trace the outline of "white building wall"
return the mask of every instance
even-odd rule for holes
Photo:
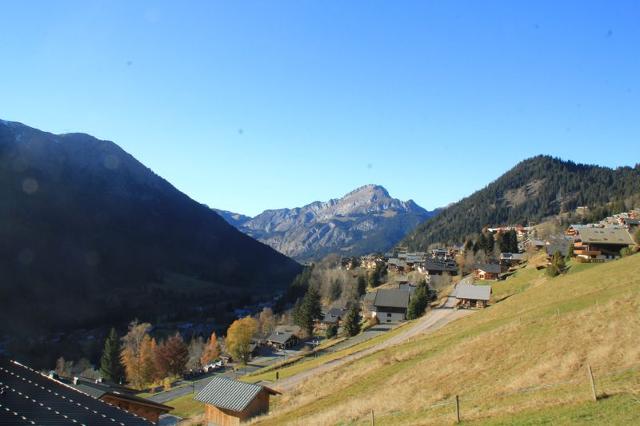
[[[379,319],[379,323],[389,323],[400,322],[405,320],[405,314],[401,313],[387,312],[381,311],[377,311],[372,314]]]

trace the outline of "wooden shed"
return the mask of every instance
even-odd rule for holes
[[[269,397],[280,393],[264,386],[242,382],[219,376],[214,378],[196,395],[195,400],[205,403],[204,424],[220,426],[236,426],[256,416],[268,413],[269,409]]]

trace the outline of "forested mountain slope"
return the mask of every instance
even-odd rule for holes
[[[0,331],[26,338],[47,331],[117,324],[135,319],[171,318],[199,307],[235,301],[244,295],[273,293],[286,287],[301,268],[296,262],[238,231],[207,207],[189,198],[113,143],[82,134],[53,135],[13,122],[0,121]]]
[[[424,222],[405,238],[404,242],[412,248],[423,248],[433,243],[461,243],[467,235],[478,232],[485,226],[513,224],[525,224],[529,222],[537,222],[544,218],[564,212],[575,210],[577,206],[599,207],[609,203],[615,203],[624,207],[624,202],[640,204],[640,165],[613,169],[599,166],[579,164],[546,156],[537,156],[521,162],[512,169],[484,188],[442,210],[438,215]]]

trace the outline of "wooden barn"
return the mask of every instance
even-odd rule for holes
[[[490,299],[492,289],[491,286],[485,285],[458,284],[455,289],[452,295],[456,298],[459,306],[468,308],[475,307],[479,307],[483,308],[486,307]]]
[[[242,382],[220,376],[214,378],[195,396],[196,400],[205,403],[204,425],[235,426],[247,421],[256,416],[268,413],[269,409],[269,399],[271,395],[279,394],[279,392],[264,386]]]

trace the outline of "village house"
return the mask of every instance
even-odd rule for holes
[[[403,321],[406,319],[407,310],[410,298],[410,292],[402,289],[378,289],[373,304],[373,315],[378,319],[380,323],[387,323]]]
[[[491,263],[489,264],[485,264],[477,265],[474,269],[474,275],[476,279],[483,280],[497,280],[501,271],[501,268],[499,264]]]
[[[279,325],[274,330],[265,340],[268,345],[276,349],[282,350],[290,348],[298,344],[299,343],[302,331],[299,326],[291,325]]]
[[[47,425],[72,424],[98,426],[129,425],[134,426],[149,426],[150,420],[135,413],[126,411],[118,406],[92,396],[60,381],[54,373],[46,376],[20,363],[6,359],[0,357],[0,404],[2,411],[0,418],[0,423],[8,425]]]
[[[464,308],[479,307],[483,308],[486,307],[490,299],[492,289],[491,286],[485,285],[458,284],[454,290],[453,295],[457,300],[457,305]]]
[[[390,258],[387,263],[389,271],[401,273],[399,272],[408,272],[409,268],[406,262],[405,261],[398,258]]]
[[[452,275],[456,275],[458,271],[458,267],[455,261],[451,260],[446,261],[433,259],[429,259],[424,262],[417,265],[417,271],[423,274],[430,275],[441,275],[446,272]]]
[[[499,262],[501,266],[502,265],[508,268],[509,267],[520,264],[524,261],[524,254],[518,253],[501,253]]]
[[[342,308],[334,307],[323,313],[322,320],[318,321],[317,328],[320,329],[325,329],[332,325],[340,326],[342,319],[346,313],[346,309]]]
[[[620,257],[620,249],[634,245],[634,241],[629,233],[625,228],[613,227],[595,228],[587,227],[575,229],[574,240],[574,250],[573,254],[578,257],[591,262],[600,262]]]
[[[95,398],[144,418],[152,422],[157,423],[161,415],[169,412],[174,408],[134,395],[135,390],[130,390],[119,386],[79,377],[74,377],[72,381],[68,384],[76,389],[89,395]]]
[[[248,421],[256,416],[268,413],[270,396],[280,394],[279,392],[267,387],[238,381],[221,376],[216,376],[195,396],[195,400],[205,403],[204,421],[205,425],[228,426],[235,426]]]

